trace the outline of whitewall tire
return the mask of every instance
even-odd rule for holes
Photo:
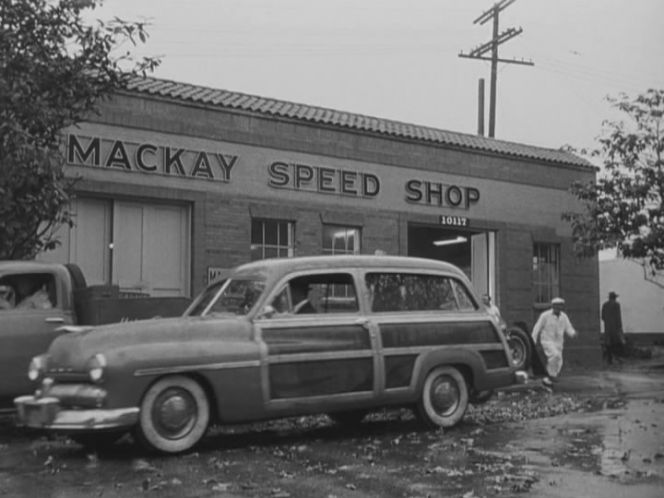
[[[469,401],[469,394],[466,380],[458,369],[448,366],[435,367],[428,373],[423,385],[421,396],[418,406],[418,415],[427,426],[432,428],[451,427],[457,424],[463,417],[467,409]]]
[[[190,378],[183,376],[169,376],[161,379],[151,386],[145,394],[141,403],[139,421],[135,434],[140,443],[149,449],[167,453],[180,453],[188,450],[198,443],[207,430],[210,418],[210,407],[208,399],[204,390],[197,382]]]

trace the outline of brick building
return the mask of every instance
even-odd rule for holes
[[[479,292],[490,292],[507,320],[531,323],[554,295],[566,297],[570,316],[581,337],[569,344],[570,358],[599,359],[598,260],[577,260],[572,254],[569,228],[560,215],[575,205],[567,189],[573,180],[592,180],[596,172],[588,163],[569,153],[321,108],[146,77],[132,81],[127,91],[119,92],[87,122],[65,131],[67,174],[78,177],[75,228],[61,231],[63,246],[45,256],[48,260],[73,261],[81,265],[90,283],[117,283],[123,289],[158,295],[192,296],[221,269],[261,257],[348,253],[387,253],[447,260],[464,269]]]

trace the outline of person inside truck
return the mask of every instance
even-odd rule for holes
[[[16,309],[48,309],[53,307],[48,291],[46,289],[46,284],[39,282],[27,275],[21,275],[16,280],[16,286],[17,300]]]
[[[11,285],[0,283],[0,310],[14,309],[15,305],[15,294],[14,289]]]

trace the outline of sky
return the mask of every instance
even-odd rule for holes
[[[485,78],[485,130],[488,134],[490,62],[458,57],[491,39],[492,23],[472,23],[495,3],[488,0],[107,0],[91,15],[105,20],[115,15],[126,20],[150,21],[148,42],[133,53],[162,57],[156,77],[471,134],[478,133],[478,79]],[[499,31],[521,27],[524,32],[499,46],[500,58],[531,60],[535,65],[498,64],[495,138],[555,149],[567,144],[579,148],[596,147],[603,120],[619,117],[605,98],[623,93],[635,95],[649,88],[664,88],[664,2],[660,0],[516,0],[499,14]]]

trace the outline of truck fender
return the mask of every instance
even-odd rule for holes
[[[415,366],[415,385],[417,393],[421,392],[427,374],[434,368],[438,366],[461,366],[461,372],[466,378],[469,388],[477,387],[478,381],[483,378],[485,369],[483,360],[479,352],[461,348],[446,348],[427,352],[418,357]]]
[[[73,263],[68,263],[64,265],[68,271],[71,278],[72,284],[72,290],[76,290],[81,289],[87,287],[87,283],[83,273],[80,267]]]

